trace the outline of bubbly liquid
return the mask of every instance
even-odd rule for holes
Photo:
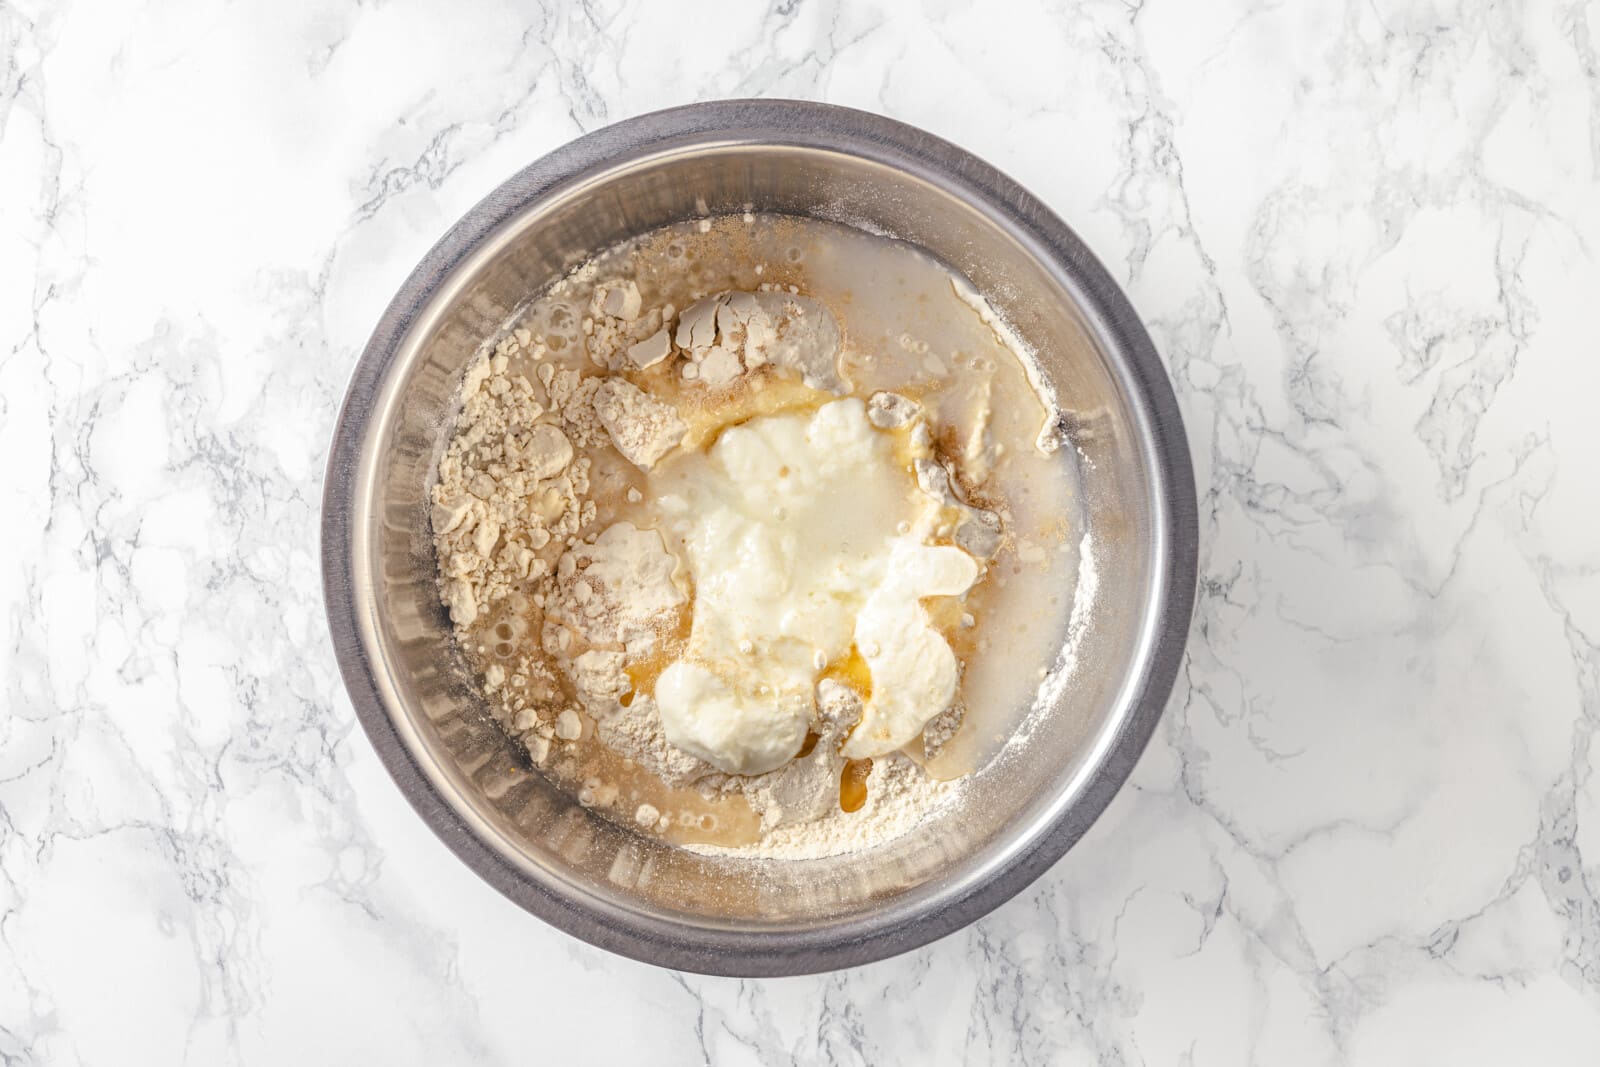
[[[1041,679],[1062,645],[1075,591],[1080,524],[1071,446],[1046,455],[1034,445],[1047,414],[1019,358],[954,289],[967,283],[918,248],[832,223],[784,216],[727,216],[668,227],[610,250],[533,300],[508,326],[544,339],[547,361],[600,374],[587,357],[583,321],[597,284],[632,278],[647,309],[671,303],[677,310],[720,290],[789,286],[830,306],[845,337],[842,367],[858,397],[887,389],[913,397],[927,409],[941,453],[957,455],[986,422],[994,447],[985,478],[964,488],[972,503],[1003,513],[1007,537],[983,578],[964,599],[926,605],[963,664],[964,723],[933,759],[924,758],[920,739],[906,750],[935,778],[953,779],[979,768],[1006,742],[1034,702]],[[738,794],[708,800],[695,788],[671,788],[607,748],[587,723],[582,740],[557,743],[544,769],[594,805],[596,780],[617,788],[600,791],[604,809],[629,826],[638,803],[648,802],[666,815],[668,840],[735,846],[756,841],[759,823]],[[674,361],[625,375],[646,391],[676,404],[690,428],[687,448],[708,448],[722,428],[760,415],[813,409],[834,397],[769,374],[708,404],[706,390],[680,380]],[[665,531],[647,491],[647,477],[606,444],[588,450],[596,520],[580,536],[590,538],[620,519]],[[476,669],[538,643],[538,610],[522,597],[519,610],[490,612],[474,627],[468,655]],[[662,655],[629,667],[636,694],[649,693],[674,648],[669,640]],[[839,787],[842,811],[864,805],[865,768],[850,764]],[[828,665],[827,673],[869,692],[870,678],[858,658]],[[512,368],[536,380],[532,365]],[[682,548],[667,535],[668,545],[683,559]]]

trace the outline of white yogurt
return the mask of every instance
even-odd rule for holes
[[[958,678],[956,658],[921,606],[921,597],[963,594],[979,576],[975,562],[958,548],[926,544],[940,509],[896,458],[893,439],[870,425],[861,399],[829,402],[810,415],[767,415],[727,429],[707,453],[674,456],[651,475],[651,492],[684,548],[694,588],[694,622],[685,655],[662,672],[655,694],[670,743],[731,773],[758,774],[781,766],[800,748],[813,715],[815,683],[824,668],[857,646],[872,672],[872,697],[845,750],[852,758],[878,755],[901,747],[952,702]]]

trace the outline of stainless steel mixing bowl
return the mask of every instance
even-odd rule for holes
[[[983,915],[1032,882],[1084,833],[1128,775],[1162,713],[1182,652],[1194,597],[1197,533],[1192,468],[1175,399],[1149,338],[1112,278],[1063,222],[1023,189],[968,153],[913,128],[872,114],[796,101],[727,101],[649,114],[585,136],[526,168],[473,209],[430,251],[388,307],[356,368],[333,438],[322,507],[325,598],[339,664],[362,724],[393,777],[427,823],[482,878],[535,915],[593,944],[652,963],[708,973],[758,975],[807,973],[871,961],[927,943]],[[436,589],[426,498],[462,365],[527,296],[603,248],[667,222],[752,209],[850,222],[915,243],[967,276],[1035,349],[1070,412],[1065,429],[1083,454],[1081,505],[1096,545],[1100,595],[1067,696],[1009,759],[970,778],[960,807],[863,856],[799,862],[706,859],[629,832],[587,811],[550,786],[491,721],[454,648]]]

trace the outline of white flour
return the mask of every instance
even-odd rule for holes
[[[816,859],[866,850],[900,836],[947,806],[958,802],[965,779],[942,783],[929,778],[908,758],[898,754],[875,760],[866,783],[866,803],[860,811],[810,822],[782,825],[765,832],[758,844],[740,848],[694,845],[688,847],[703,854],[791,860]],[[770,796],[775,786],[765,784],[751,802],[760,804],[762,790]]]
[[[1085,530],[1079,542],[1079,565],[1073,606],[1068,625],[1066,638],[1055,661],[1042,680],[1034,702],[1028,714],[1009,738],[1001,755],[1026,743],[1040,717],[1057,704],[1068,691],[1077,666],[1077,652],[1096,604],[1099,579],[1091,534]]]

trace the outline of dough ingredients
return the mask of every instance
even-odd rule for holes
[[[897,313],[888,299],[877,319],[831,274],[805,262],[840,250],[834,232],[795,234],[800,220],[762,220],[764,238],[791,242],[786,254],[759,254],[747,215],[742,243],[737,218],[659,232],[598,257],[539,296],[463,373],[459,414],[439,461],[431,517],[442,601],[494,713],[547,775],[620,823],[688,847],[799,859],[866,848],[898,836],[955,798],[985,736],[1032,697],[1013,683],[969,691],[963,681],[1018,650],[988,631],[1039,600],[1028,583],[1049,573],[1075,545],[1053,504],[1059,478],[1039,428],[1055,422],[1029,371],[939,266],[900,247],[888,258],[942,300],[948,352],[908,332],[880,328]],[[743,277],[716,276],[717,261],[743,248]]]

